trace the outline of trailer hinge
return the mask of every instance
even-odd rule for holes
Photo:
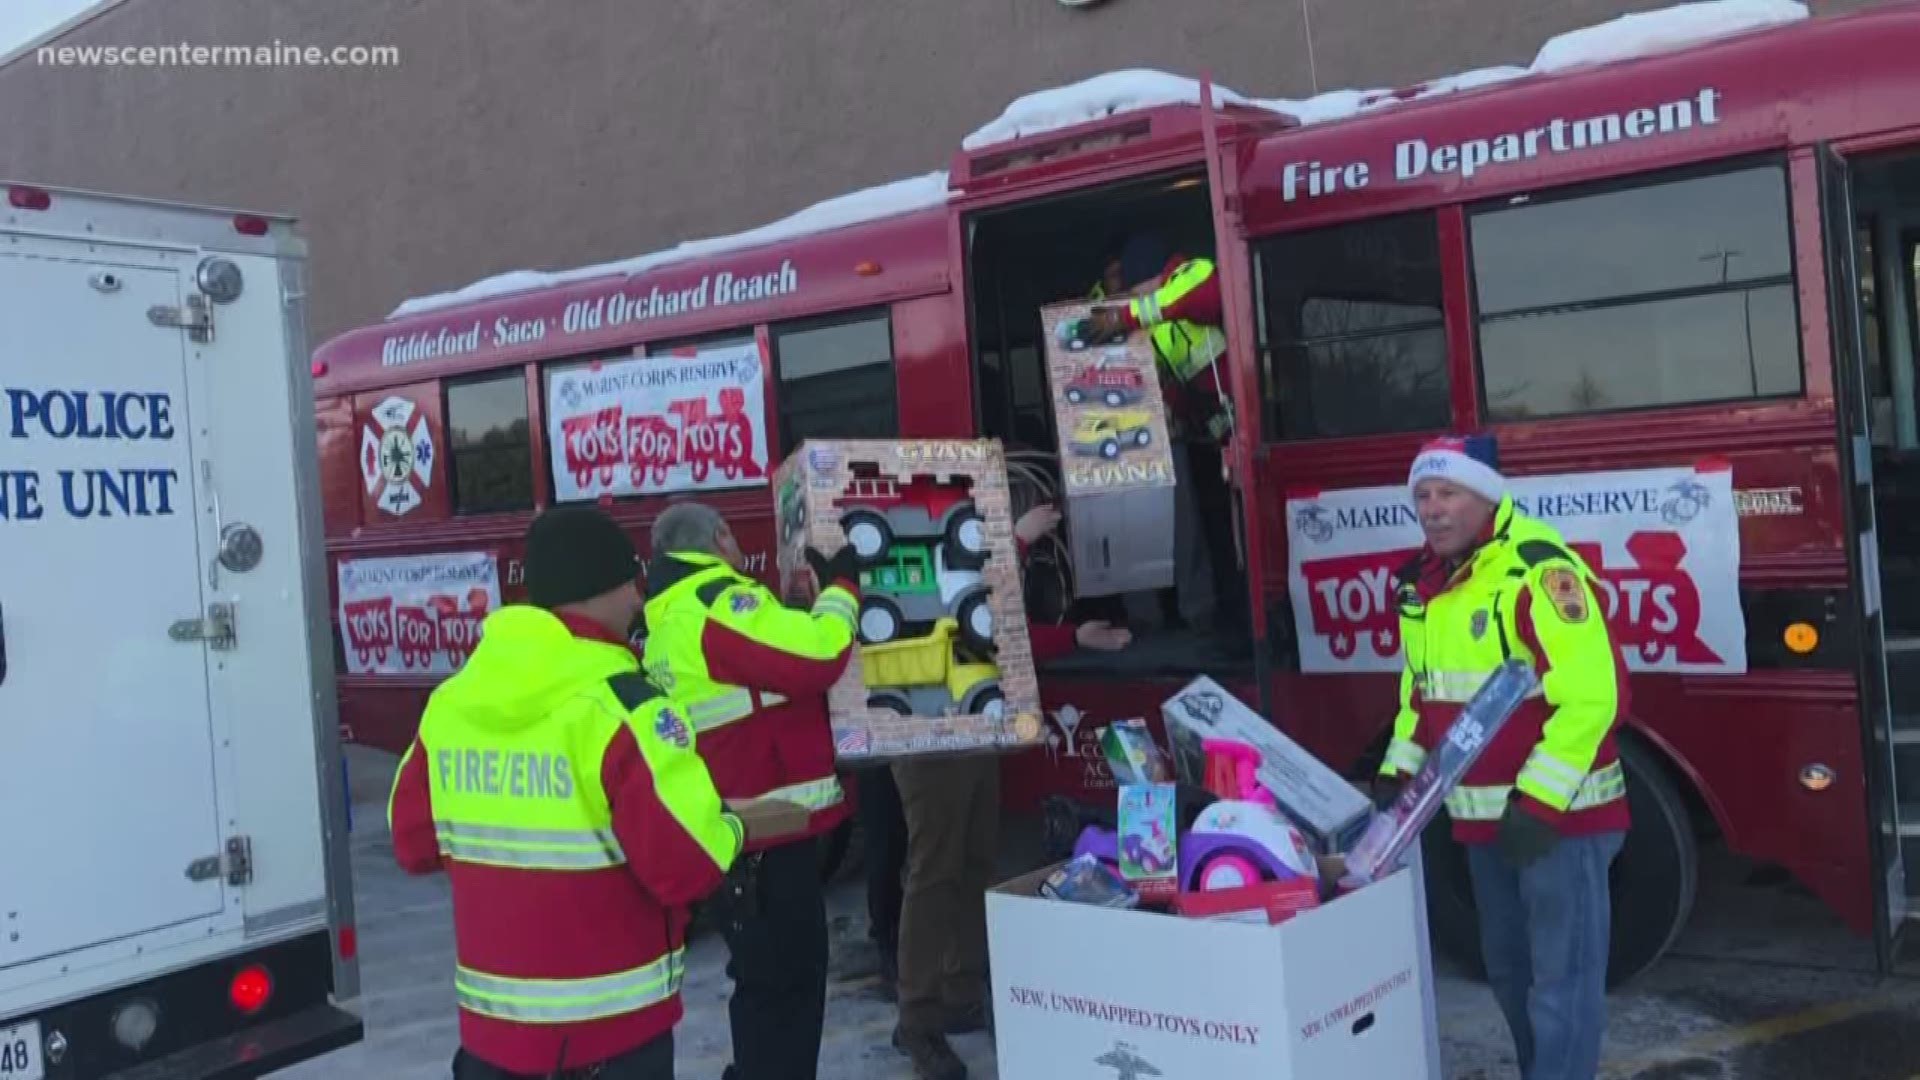
[[[235,604],[228,602],[209,603],[205,618],[178,620],[169,627],[169,636],[172,640],[182,642],[205,641],[211,649],[227,652],[237,646],[237,630],[235,620]]]
[[[194,860],[187,868],[186,877],[195,882],[211,880],[224,874],[228,885],[238,886],[250,883],[253,878],[250,837],[237,834],[226,841],[224,855],[214,855]]]
[[[211,308],[205,296],[197,292],[189,294],[184,305],[177,307],[165,305],[155,305],[150,307],[147,314],[150,321],[157,326],[187,330],[192,341],[199,343],[207,343],[213,341],[214,327]]]

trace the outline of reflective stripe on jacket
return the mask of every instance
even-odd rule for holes
[[[678,996],[687,905],[711,893],[743,847],[739,820],[726,813],[685,720],[642,674],[630,649],[614,642],[577,637],[551,612],[511,605],[487,617],[481,642],[463,669],[436,690],[395,778],[388,811],[396,857],[410,873],[446,869],[452,886],[461,1041],[469,1052],[504,1070],[534,1075],[587,1066],[638,1048],[670,1030],[683,1014]]]
[[[809,836],[831,831],[850,810],[837,777],[825,694],[845,670],[855,639],[859,599],[850,583],[829,583],[806,612],[787,607],[766,587],[711,555],[681,552],[658,556],[648,568],[646,671],[688,715],[698,732],[699,748],[722,795],[733,800],[779,796],[810,809]]]
[[[1129,302],[1127,313],[1131,327],[1150,329],[1158,358],[1178,384],[1189,383],[1212,366],[1227,348],[1216,297],[1210,305],[1192,303],[1209,289],[1217,297],[1218,285],[1215,263],[1206,259],[1191,259],[1174,268],[1159,289]],[[1189,312],[1194,306],[1209,310]]]
[[[1399,573],[1399,599],[1405,664],[1393,737],[1381,770],[1385,775],[1416,773],[1467,701],[1506,658],[1517,657],[1534,664],[1542,686],[1507,722],[1447,801],[1456,837],[1467,843],[1491,842],[1517,788],[1523,806],[1568,834],[1623,830],[1629,825],[1623,775],[1613,733],[1629,702],[1624,663],[1614,645],[1590,570],[1551,527],[1519,513],[1509,497],[1497,508],[1491,539],[1449,576],[1424,552]]]

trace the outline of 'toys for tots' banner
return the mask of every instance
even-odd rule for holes
[[[502,605],[497,560],[491,553],[471,552],[341,561],[338,567],[339,617],[347,670],[353,674],[448,674],[461,667],[477,645],[485,616]]]
[[[1568,474],[1510,479],[1509,488],[1520,509],[1554,526],[1597,573],[1614,636],[1631,670],[1652,672],[1739,673],[1746,671],[1745,630],[1738,585],[1739,533],[1730,469],[1716,466]],[[1299,636],[1303,672],[1392,672],[1400,670],[1400,631],[1393,576],[1424,542],[1407,487],[1400,485],[1293,495],[1287,502],[1290,594]]]
[[[549,441],[557,500],[750,486],[767,482],[764,366],[754,341],[699,350],[694,356],[667,355],[590,364],[553,374],[548,391]]]

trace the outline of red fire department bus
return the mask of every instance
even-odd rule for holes
[[[1907,913],[1901,799],[1920,799],[1920,679],[1920,545],[1916,545],[1915,295],[1920,259],[1920,6],[1892,5],[1657,55],[1392,104],[1310,127],[1262,108],[1173,105],[1125,113],[959,153],[934,198],[879,219],[438,306],[343,335],[315,354],[328,535],[339,595],[342,717],[358,741],[401,747],[431,686],[467,654],[479,613],[521,594],[520,536],[537,507],[596,494],[643,539],[666,486],[697,490],[732,519],[756,570],[766,571],[775,509],[763,473],[802,439],[818,436],[995,437],[1020,450],[1055,449],[1037,308],[1088,291],[1119,232],[1153,228],[1184,250],[1216,253],[1225,290],[1237,440],[1225,453],[1232,500],[1209,516],[1247,600],[1238,633],[1147,632],[1124,654],[1073,656],[1042,673],[1054,746],[1006,762],[1010,801],[1094,794],[1107,781],[1090,749],[1093,732],[1203,673],[1219,679],[1327,760],[1358,775],[1379,750],[1394,706],[1397,636],[1385,576],[1419,539],[1402,487],[1410,454],[1436,432],[1493,429],[1522,503],[1559,525],[1605,577],[1608,608],[1636,676],[1626,755],[1635,828],[1615,871],[1615,976],[1638,972],[1673,941],[1691,908],[1699,846],[1713,836],[1739,855],[1787,869],[1888,956]],[[1435,934],[1453,952],[1474,956],[1471,899],[1457,854],[1430,844]],[[592,404],[615,381],[647,415],[598,415]]]

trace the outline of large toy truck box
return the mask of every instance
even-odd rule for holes
[[[357,993],[346,828],[304,316],[305,249],[288,220],[0,183],[0,609],[0,1080],[134,1080],[258,1076],[361,1039],[361,1022],[346,1006]]]

